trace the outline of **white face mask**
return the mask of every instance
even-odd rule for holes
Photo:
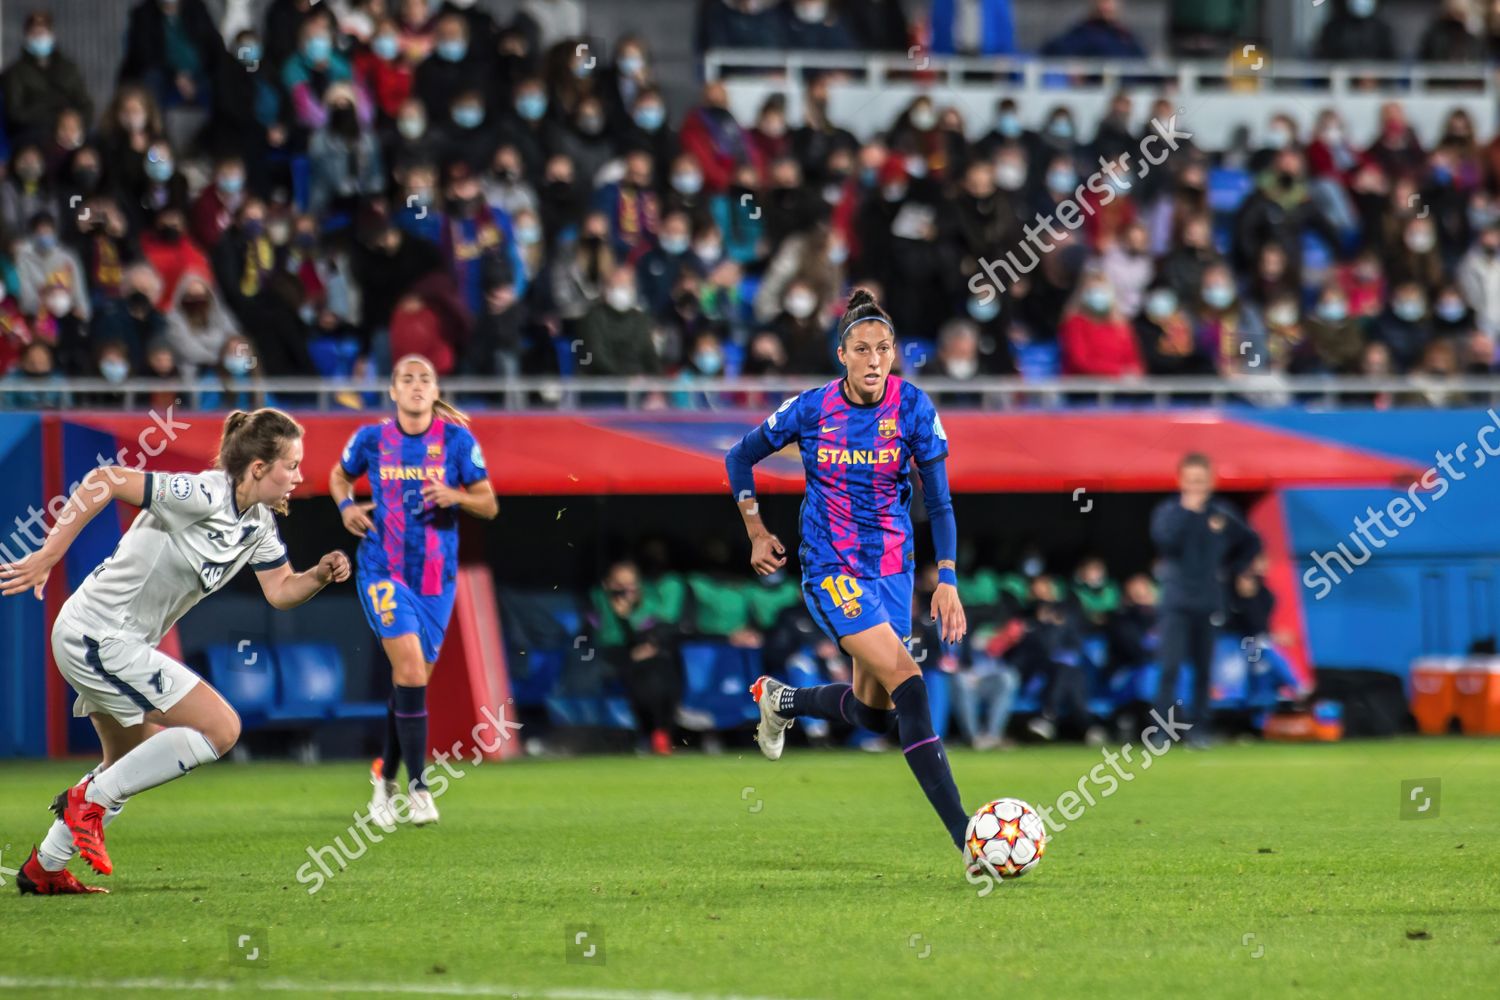
[[[46,297],[46,305],[49,312],[58,317],[68,314],[72,309],[72,295],[65,291],[50,292]]]
[[[787,296],[785,306],[788,313],[798,319],[806,319],[815,312],[817,303],[815,296],[804,293],[794,293]]]
[[[1027,169],[1025,165],[1011,161],[1004,161],[995,166],[995,179],[997,186],[1006,191],[1017,191],[1025,184],[1027,177]]]
[[[700,242],[694,246],[694,253],[704,262],[710,264],[717,263],[722,255],[722,245],[716,242]]]
[[[978,372],[978,363],[976,359],[968,358],[952,359],[946,362],[947,374],[951,377],[959,379],[966,379],[971,378]]]
[[[635,304],[635,294],[630,288],[619,286],[615,286],[608,289],[605,296],[608,304],[611,308],[621,312],[629,310]]]

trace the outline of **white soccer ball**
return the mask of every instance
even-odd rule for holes
[[[964,859],[971,874],[990,873],[1003,879],[1018,878],[1036,866],[1045,852],[1047,836],[1044,824],[1035,810],[1026,802],[1013,798],[1003,798],[988,803],[977,810],[969,822],[965,836]]]

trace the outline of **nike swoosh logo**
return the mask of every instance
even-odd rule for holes
[[[839,425],[835,425],[831,427],[820,426],[820,433],[831,433],[839,429]]]

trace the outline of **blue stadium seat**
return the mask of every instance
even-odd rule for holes
[[[1304,271],[1316,272],[1325,270],[1333,266],[1335,262],[1333,253],[1324,240],[1314,232],[1304,231],[1302,237],[1302,267]]]
[[[321,336],[308,340],[308,350],[318,374],[327,377],[348,377],[353,373],[354,365],[360,353],[360,344],[357,338]]]
[[[525,655],[513,655],[509,657],[511,693],[518,706],[538,706],[545,705],[549,696],[556,686],[566,660],[566,653],[559,650],[532,650],[525,650]]]
[[[738,376],[742,371],[745,354],[744,347],[732,341],[725,341],[722,345],[725,367],[725,375],[731,377]]]
[[[1226,168],[1217,168],[1209,171],[1207,196],[1210,209],[1214,214],[1231,214],[1237,211],[1245,200],[1254,190],[1254,180],[1248,171],[1242,169]]]
[[[637,729],[637,723],[627,699],[621,696],[556,696],[545,699],[549,718],[553,725],[571,727],[598,727],[631,730]]]
[[[272,651],[263,645],[246,640],[237,645],[217,645],[206,647],[200,655],[204,675],[240,715],[244,727],[253,728],[265,723],[274,709],[276,693],[276,672]]]
[[[278,644],[275,651],[276,670],[279,682],[277,704],[269,716],[274,721],[315,720],[335,717],[344,688],[344,666],[337,648],[331,644],[313,643]]]
[[[760,650],[736,648],[723,641],[697,641],[683,644],[681,648],[685,685],[682,707],[691,712],[703,713],[711,718],[715,729],[734,729],[759,717],[758,709],[747,693],[750,686],[761,672]]]
[[[1018,372],[1026,379],[1047,379],[1061,374],[1060,350],[1056,342],[1039,342],[1022,345],[1016,352],[1016,363]]]

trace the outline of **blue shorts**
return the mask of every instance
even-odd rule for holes
[[[361,605],[372,630],[383,639],[415,634],[419,637],[424,661],[431,664],[437,661],[453,608],[455,589],[450,583],[440,595],[422,596],[403,583],[390,578],[359,575],[357,579],[361,593]]]
[[[863,579],[838,574],[803,579],[802,588],[805,602],[814,620],[824,632],[837,642],[844,637],[887,622],[904,643],[911,635],[911,613],[914,585],[913,572],[909,572]]]

